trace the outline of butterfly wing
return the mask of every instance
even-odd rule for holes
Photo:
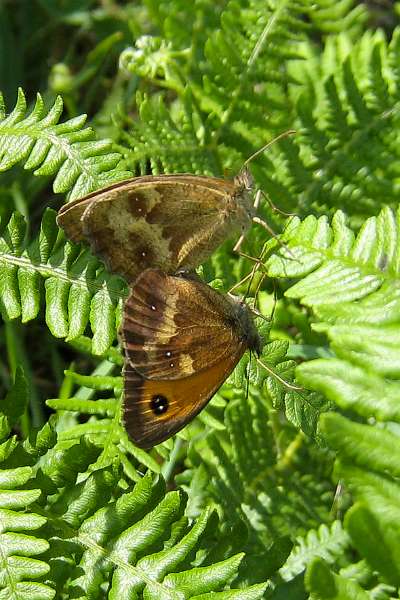
[[[226,379],[239,360],[243,353],[243,349],[236,348],[233,352],[215,363],[207,369],[177,380],[162,380],[156,381],[143,378],[126,360],[124,368],[124,399],[123,414],[126,430],[137,446],[145,448],[149,448],[169,438],[180,430],[199,413]]]
[[[199,280],[169,276],[158,270],[147,270],[137,278],[129,297],[125,302],[122,327],[122,342],[127,362],[146,378],[160,380],[177,380],[205,370],[224,360],[231,361],[237,347],[240,356],[247,347],[246,341],[242,339],[237,326],[237,304],[227,296],[220,294]]]
[[[101,198],[109,199],[113,199],[126,189],[130,189],[138,183],[145,183],[154,180],[154,176],[144,176],[121,181],[102,189],[93,192],[83,197],[67,203],[59,209],[57,217],[57,224],[64,229],[68,237],[76,243],[80,243],[86,240],[83,228],[83,222],[82,218],[85,211],[93,202]]]
[[[94,193],[61,210],[57,221],[65,230],[68,236],[75,241],[80,241],[84,238],[90,243],[92,251],[102,259],[110,270],[125,277],[129,282],[133,282],[139,273],[147,268],[161,268],[168,272],[175,272],[181,268],[191,270],[206,260],[220,243],[240,230],[249,226],[251,222],[247,214],[236,199],[234,183],[222,179],[189,175],[163,175],[165,176],[135,178]]]

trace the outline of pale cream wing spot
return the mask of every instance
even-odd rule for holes
[[[179,369],[182,373],[184,375],[190,375],[195,372],[193,365],[194,362],[190,354],[180,354],[179,357]]]

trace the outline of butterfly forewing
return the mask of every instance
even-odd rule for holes
[[[118,197],[119,193],[130,189],[139,182],[143,183],[154,180],[154,176],[145,176],[122,181],[102,189],[92,192],[84,197],[72,201],[62,206],[58,212],[57,219],[58,225],[62,227],[70,239],[75,242],[81,242],[85,240],[85,235],[83,229],[83,222],[82,218],[85,211],[93,202],[102,199],[107,199],[111,201]]]
[[[169,276],[159,270],[148,269],[138,278],[125,305],[122,327],[122,343],[125,354],[124,377],[124,416],[126,428],[137,445],[149,447],[166,439],[178,431],[201,410],[229,375],[247,348],[259,352],[262,344],[247,306],[226,295],[220,294],[192,275],[183,277]]]
[[[167,272],[175,272],[181,268],[189,270],[204,262],[225,239],[250,226],[251,220],[238,199],[235,184],[228,180],[184,174],[142,177],[119,183],[67,205],[59,211],[58,222],[74,242],[85,239],[90,243],[92,251],[102,259],[110,270],[125,277],[129,282],[133,282],[138,274],[147,268],[161,268]]]
[[[232,354],[234,348],[239,347],[239,352],[243,353],[245,348],[232,323],[232,314],[235,308],[230,299],[197,280],[169,276],[158,270],[148,270],[137,278],[129,297],[125,302],[122,329],[122,339],[127,361],[143,376],[150,379],[175,380],[209,368]]]

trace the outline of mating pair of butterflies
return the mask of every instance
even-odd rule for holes
[[[203,408],[232,371],[246,350],[261,353],[262,343],[246,305],[233,297],[216,292],[191,272],[209,257],[224,240],[236,234],[243,235],[254,219],[256,210],[252,197],[252,179],[248,170],[244,169],[233,181],[189,174],[139,177],[121,182],[65,205],[59,211],[57,221],[72,241],[89,243],[93,252],[101,258],[110,270],[123,276],[130,286],[130,294],[124,305],[121,335],[125,355],[124,374],[124,418],[126,429],[136,445],[148,448],[161,442],[180,430]]]

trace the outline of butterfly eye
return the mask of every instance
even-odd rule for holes
[[[168,409],[169,403],[166,397],[160,394],[152,397],[151,403],[151,407],[154,413],[154,414],[159,415],[164,414]]]

